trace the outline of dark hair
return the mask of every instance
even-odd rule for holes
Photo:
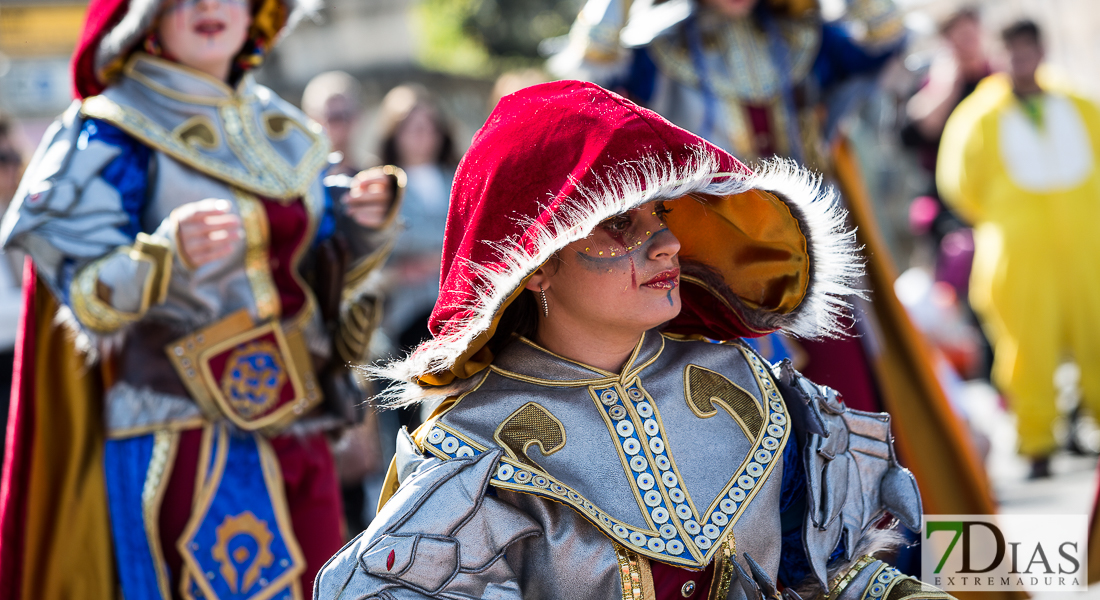
[[[397,133],[414,111],[418,109],[425,109],[429,111],[434,125],[441,136],[441,143],[435,163],[454,167],[458,161],[451,125],[434,96],[425,87],[414,84],[405,84],[393,89],[383,101],[380,118],[383,124],[382,141],[379,156],[384,164],[400,165],[396,144]]]
[[[941,35],[945,35],[956,25],[962,21],[969,20],[977,22],[980,21],[980,9],[975,5],[966,5],[949,14],[939,25],[939,31]]]
[[[539,315],[539,307],[534,292],[525,290],[506,308],[499,321],[495,333],[485,345],[491,351],[494,357],[498,355],[503,347],[512,341],[515,336],[522,336],[529,339],[533,339],[537,330]]]
[[[1041,45],[1042,41],[1040,29],[1036,23],[1029,19],[1021,19],[1004,28],[1001,35],[1003,42],[1008,44],[1022,37],[1029,37],[1030,41],[1037,45]]]
[[[498,322],[496,330],[486,345],[494,356],[498,356],[500,350],[513,340],[515,336],[521,336],[533,340],[537,331],[540,314],[540,306],[535,291],[526,290],[518,295],[505,310]],[[556,253],[542,266],[554,273],[560,266],[560,256]]]

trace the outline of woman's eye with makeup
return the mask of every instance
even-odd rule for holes
[[[629,215],[620,215],[607,220],[601,223],[600,227],[605,230],[614,233],[622,233],[628,230],[632,224],[632,220]]]
[[[672,212],[672,209],[668,207],[662,202],[657,204],[653,214],[663,221],[666,215]]]

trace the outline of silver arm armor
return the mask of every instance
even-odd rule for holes
[[[851,560],[860,542],[876,525],[885,512],[889,512],[910,530],[919,531],[922,511],[920,496],[915,477],[897,462],[893,447],[889,415],[852,410],[844,406],[835,390],[812,383],[792,368],[789,361],[785,361],[776,368],[777,379],[787,399],[795,429],[803,434],[803,458],[807,480],[807,505],[803,531],[803,541],[813,574],[823,588],[828,589],[827,560],[844,535],[845,559]]]
[[[47,131],[30,164],[0,228],[0,239],[5,247],[18,245],[30,253],[44,276],[54,281],[64,257],[90,260],[104,255],[115,247],[130,243],[129,239],[117,229],[127,221],[118,192],[97,175],[121,152],[118,148],[99,142],[91,142],[78,150],[78,139],[84,120],[80,115],[80,103],[74,103]]]
[[[534,520],[485,492],[502,453],[497,449],[474,458],[458,458],[446,461],[422,455],[406,432],[402,430],[398,443],[397,472],[405,478],[395,495],[387,502],[369,528],[346,546],[324,566],[318,576],[313,595],[315,600],[395,600],[431,598],[462,599],[521,599],[521,591],[515,574],[503,558],[506,550],[516,542],[527,537],[542,534]]]
[[[80,140],[84,120],[80,115],[80,103],[74,103],[49,129],[31,162],[0,228],[0,244],[19,247],[31,255],[45,281],[57,292],[61,292],[62,266],[67,259],[75,266],[69,296],[78,320],[86,327],[102,333],[111,331],[139,318],[150,305],[164,301],[173,258],[174,232],[164,227],[151,236],[140,234],[136,243],[119,230],[129,220],[118,191],[99,175],[120,153],[121,149],[101,142]],[[110,292],[110,299],[100,298],[97,289],[100,285]]]

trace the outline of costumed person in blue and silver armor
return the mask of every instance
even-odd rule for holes
[[[752,172],[727,152],[594,84],[566,81],[536,85],[501,99],[457,169],[445,239],[440,294],[429,324],[433,336],[404,359],[378,366],[373,373],[397,381],[389,393],[394,404],[442,401],[429,420],[411,435],[403,431],[377,519],[323,568],[313,595],[318,600],[445,598],[746,599],[812,597],[884,600],[950,598],[870,555],[896,544],[896,531],[878,528],[887,512],[911,528],[919,527],[921,504],[914,478],[894,460],[889,415],[850,410],[833,391],[803,378],[788,362],[772,366],[741,341],[780,330],[811,336],[838,335],[837,318],[860,270],[852,235],[830,192],[809,172],[778,169]]]
[[[378,297],[363,284],[385,257],[403,174],[393,167],[323,180],[329,149],[319,126],[249,76],[288,25],[309,9],[301,0],[92,0],[72,67],[79,100],[49,129],[3,222],[3,244],[27,251],[39,278],[29,295],[13,440],[16,456],[5,471],[2,544],[0,567],[7,597],[47,599],[79,596],[130,600],[298,598],[311,588],[316,570],[345,542],[329,437],[357,419],[363,395],[345,364],[366,359],[367,342],[378,319]],[[64,345],[74,333],[85,367],[70,368],[74,354]],[[68,325],[63,332],[52,326],[56,312]]]
[[[784,334],[764,338],[756,347],[772,358],[793,355],[806,375],[843,393],[847,405],[867,411],[888,410],[904,423],[895,432],[903,462],[912,469],[926,491],[926,500],[934,513],[991,514],[996,510],[982,467],[959,417],[953,413],[936,375],[928,349],[892,291],[897,274],[881,235],[853,148],[838,124],[872,88],[876,75],[905,43],[902,16],[891,0],[849,0],[841,22],[824,22],[815,0],[589,0],[579,14],[565,48],[549,60],[550,70],[563,77],[588,79],[620,92],[750,163],[781,157],[817,170],[837,185],[869,264],[863,285],[869,289],[868,300],[850,298],[856,309],[845,325],[853,337],[827,340],[795,340]]]

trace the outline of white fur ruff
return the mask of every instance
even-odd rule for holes
[[[788,161],[769,162],[752,175],[721,173],[717,157],[700,146],[689,161],[677,166],[671,156],[656,156],[617,166],[615,171],[607,173],[601,184],[590,188],[577,188],[568,202],[558,209],[548,226],[530,220],[519,224],[528,234],[528,248],[517,237],[499,242],[487,242],[495,251],[497,266],[470,265],[478,280],[471,286],[476,293],[462,308],[467,315],[459,322],[450,322],[448,334],[424,342],[407,357],[386,364],[364,367],[371,377],[395,381],[382,396],[383,403],[397,407],[457,394],[473,385],[475,378],[439,388],[424,388],[416,383],[417,376],[449,370],[477,337],[486,331],[508,297],[551,257],[569,243],[588,237],[601,221],[654,200],[678,198],[690,194],[731,195],[754,189],[772,192],[788,203],[804,228],[813,262],[810,291],[798,309],[779,324],[790,334],[805,337],[838,335],[838,318],[847,306],[844,297],[856,293],[852,283],[863,273],[852,231],[845,226],[846,212],[840,207],[835,191],[822,185],[820,177]]]

